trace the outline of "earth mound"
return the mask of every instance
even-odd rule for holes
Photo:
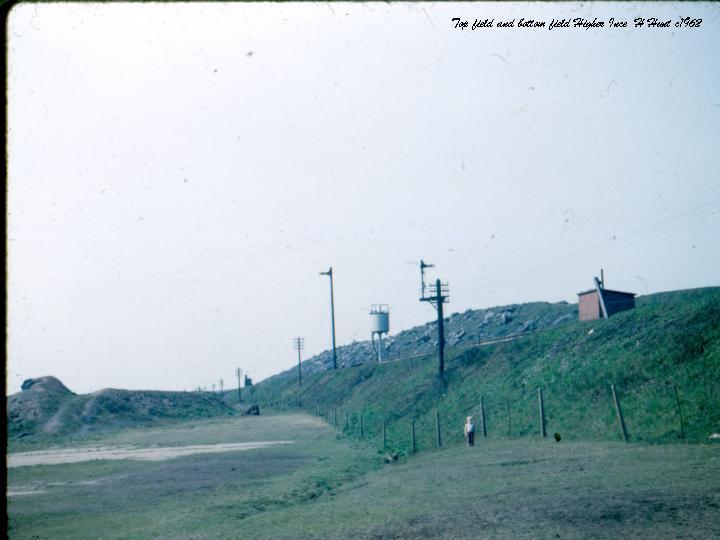
[[[8,435],[11,439],[32,438],[37,436],[78,435],[129,427],[158,424],[166,421],[194,419],[236,414],[235,410],[223,401],[219,395],[207,392],[133,391],[129,390],[105,389],[89,394],[79,395],[72,392],[58,379],[52,375],[24,380],[21,391],[7,398],[7,417]]]
[[[9,436],[26,436],[42,429],[49,419],[53,417],[66,400],[75,396],[60,380],[52,376],[45,376],[26,380],[21,384],[22,391],[7,397],[8,431]]]
[[[33,392],[56,392],[68,394],[73,394],[60,380],[52,376],[43,376],[43,377],[27,379],[22,383],[21,387],[22,391],[29,390]]]

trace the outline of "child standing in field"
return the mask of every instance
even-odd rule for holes
[[[472,417],[468,415],[464,429],[465,436],[467,443],[468,447],[474,446],[474,441],[475,427],[472,421]]]

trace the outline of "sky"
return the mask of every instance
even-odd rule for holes
[[[720,6],[714,3],[294,3],[17,4],[8,19],[7,394],[17,392],[24,379],[53,374],[78,394],[106,388],[189,390],[213,384],[234,387],[237,366],[257,381],[296,365],[293,337],[305,337],[304,358],[330,348],[329,279],[318,273],[333,267],[338,345],[369,338],[371,304],[389,304],[391,334],[434,319],[431,306],[419,302],[419,259],[435,264],[427,277],[450,283],[449,312],[531,301],[575,302],[603,267],[608,288],[644,294],[720,284]],[[518,28],[519,20],[579,19],[627,20],[627,28]],[[457,29],[452,19],[515,21],[514,28]],[[671,28],[634,27],[636,17],[671,20]],[[700,27],[673,27],[683,17],[702,20]]]

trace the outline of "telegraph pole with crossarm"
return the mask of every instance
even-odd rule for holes
[[[298,377],[299,387],[302,387],[302,379],[301,356],[301,351],[304,347],[304,338],[298,337],[293,339],[293,347],[297,350],[298,354]]]
[[[430,285],[430,295],[425,297],[424,269],[432,266],[425,263],[421,259],[421,290],[422,296],[419,300],[422,302],[429,302],[436,308],[438,325],[438,371],[441,376],[444,372],[444,358],[445,338],[444,325],[443,304],[449,302],[449,285],[446,283],[441,283],[441,279],[436,279],[435,283]]]

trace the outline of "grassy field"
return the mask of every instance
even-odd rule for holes
[[[249,442],[260,440],[292,440],[294,444],[246,451],[198,455],[157,462],[120,460],[10,468],[9,473],[9,538],[478,538],[613,538],[619,535],[648,538],[716,538],[720,521],[720,445],[632,445],[596,442],[558,442],[546,440],[482,441],[473,449],[461,447],[429,451],[386,465],[374,447],[353,441],[313,417],[299,413],[267,416],[198,421],[159,428],[130,430],[94,439],[93,445],[146,447]]]
[[[10,538],[125,538],[221,537],[234,534],[235,528],[250,516],[313,500],[379,465],[379,458],[372,452],[337,438],[337,434],[314,418],[302,414],[263,417],[247,417],[196,422],[159,428],[130,430],[92,439],[93,446],[174,446],[280,440],[292,440],[291,445],[238,452],[198,455],[157,462],[121,460],[11,468],[8,472]],[[13,496],[12,492],[33,493]]]

